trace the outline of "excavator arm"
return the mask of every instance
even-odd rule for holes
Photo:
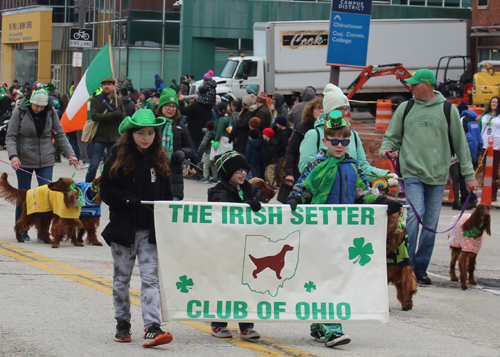
[[[371,65],[367,66],[349,86],[345,89],[344,93],[350,91],[347,95],[348,99],[351,99],[364,85],[370,78],[375,77],[379,77],[389,75],[395,75],[398,80],[411,92],[410,88],[404,80],[411,77],[411,75],[404,67],[401,63],[395,63],[393,64],[379,65],[375,67]],[[377,69],[374,72],[374,68]]]

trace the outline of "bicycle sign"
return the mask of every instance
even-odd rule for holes
[[[93,29],[87,29],[71,28],[70,31],[70,37],[69,46],[72,47],[93,47]]]

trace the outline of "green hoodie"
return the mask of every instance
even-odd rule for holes
[[[309,163],[314,160],[318,152],[318,131],[319,133],[319,149],[327,149],[322,140],[324,133],[324,126],[326,123],[325,115],[323,114],[314,122],[314,129],[309,130],[305,135],[300,147],[300,158],[298,166],[300,172],[302,173]],[[366,159],[366,155],[364,151],[363,146],[358,134],[353,130],[351,130],[350,143],[347,152],[349,156],[357,160],[360,165],[363,172],[370,183],[372,183],[377,177],[371,175],[384,176],[391,172],[390,171],[371,166]]]
[[[383,151],[391,149],[395,151],[400,150],[399,159],[402,178],[417,177],[424,183],[430,185],[446,185],[451,161],[451,151],[449,143],[448,126],[442,105],[446,100],[440,92],[434,91],[436,98],[426,103],[415,98],[415,103],[405,119],[404,126],[404,143],[401,135],[402,123],[402,118],[407,102],[402,103],[394,113],[390,124],[384,136],[379,153],[381,156]],[[474,179],[474,173],[469,149],[459,115],[458,109],[452,105],[450,116],[450,133],[453,146],[460,161],[461,171],[466,181]]]

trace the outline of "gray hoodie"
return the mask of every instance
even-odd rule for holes
[[[298,125],[301,121],[302,112],[309,101],[316,98],[316,90],[312,87],[308,85],[301,93],[302,101],[296,105],[290,110],[288,114],[287,119],[290,123],[294,125]]]

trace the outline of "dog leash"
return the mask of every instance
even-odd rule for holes
[[[12,168],[20,170],[31,175],[33,175],[38,178],[48,182],[49,184],[51,181],[43,177],[39,176],[33,172],[30,172],[20,167],[13,165],[10,163],[0,159],[0,162],[4,163],[12,167]],[[74,174],[73,175],[74,177]]]
[[[399,183],[401,191],[405,194],[407,202],[411,208],[417,219],[418,223],[422,225],[422,228],[430,232],[440,234],[446,233],[452,230],[456,225],[464,213],[469,202],[471,195],[470,191],[463,206],[459,216],[455,223],[448,229],[442,232],[438,232],[424,225],[422,220],[420,216],[410,200],[409,199],[407,194],[404,188],[403,182],[401,180]],[[396,165],[396,159],[390,159],[394,169],[394,171],[400,178],[401,175]]]

